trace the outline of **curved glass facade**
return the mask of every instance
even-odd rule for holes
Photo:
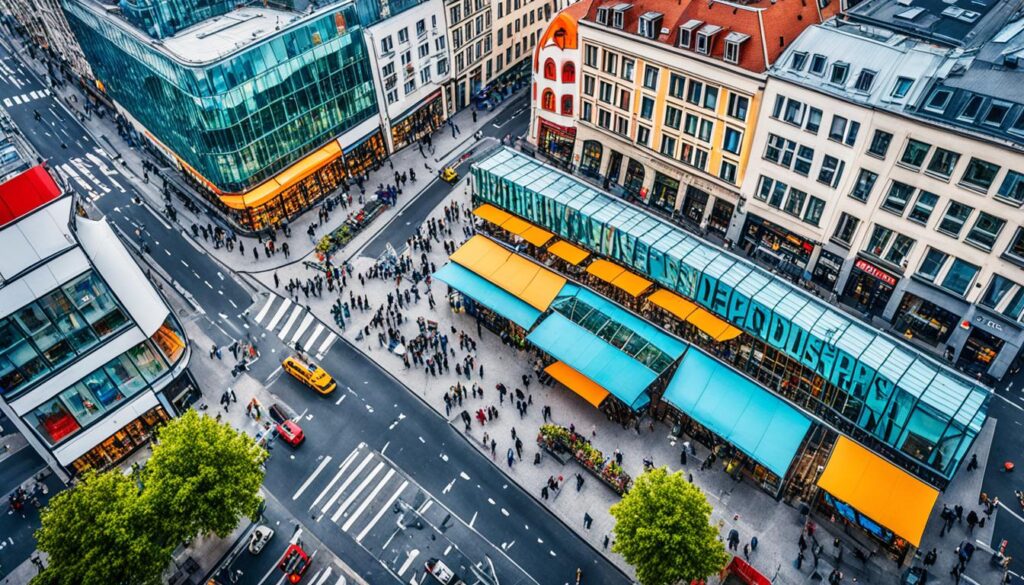
[[[275,12],[301,20],[239,51],[213,56],[206,62],[188,63],[116,16],[105,14],[100,6],[88,0],[64,0],[68,20],[96,74],[108,93],[161,142],[217,189],[227,193],[241,193],[270,178],[339,135],[375,115],[377,110],[368,56],[352,4],[341,6],[306,19],[295,13]],[[215,42],[199,33],[193,41],[198,44]],[[215,50],[198,48],[195,55],[214,54]]]

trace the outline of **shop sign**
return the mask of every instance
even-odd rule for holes
[[[897,283],[897,279],[886,272],[862,259],[858,259],[855,263],[855,267],[869,275],[874,277],[890,286],[895,286]]]
[[[1004,332],[1004,326],[996,321],[989,319],[984,316],[979,314],[974,316],[974,322],[977,324],[999,332]],[[970,324],[965,320],[962,326],[965,329],[969,328]]]

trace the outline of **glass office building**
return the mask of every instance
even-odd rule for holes
[[[785,361],[807,384],[772,384],[775,390],[842,433],[848,435],[934,485],[945,486],[956,471],[985,420],[990,391],[926,357],[905,344],[873,330],[800,289],[779,280],[749,262],[713,246],[664,221],[531,158],[507,149],[498,149],[473,166],[476,199],[516,215],[588,251],[609,258],[685,298],[744,331],[741,342],[749,349],[738,351],[732,363],[760,381],[757,370],[774,366],[767,359]]]
[[[336,142],[339,136],[376,116],[377,108],[367,50],[362,39],[360,22],[353,3],[327,5],[304,13],[260,6],[239,6],[159,40],[93,0],[64,0],[68,20],[94,70],[100,86],[145,130],[146,137],[177,164],[241,230],[256,230],[298,213],[337,187],[352,167],[345,159],[364,155]],[[206,3],[210,13],[220,10],[212,3]],[[372,136],[356,138],[373,145]],[[371,156],[378,159],[386,154],[374,151]]]
[[[118,4],[127,20],[154,38],[163,38],[210,18],[229,12],[236,6],[238,0],[121,0]]]

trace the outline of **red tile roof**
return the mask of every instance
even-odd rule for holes
[[[750,36],[742,45],[738,66],[754,72],[763,72],[779,57],[784,50],[806,27],[826,20],[837,13],[838,1],[833,1],[825,8],[819,10],[817,0],[750,0],[729,2],[721,0],[594,0],[584,19],[600,26],[606,26],[597,23],[597,11],[601,6],[610,8],[622,4],[632,5],[625,13],[623,32],[637,36],[639,17],[648,12],[662,13],[663,17],[660,28],[668,30],[667,34],[660,34],[655,40],[675,48],[679,33],[679,27],[691,20],[699,20],[705,25],[718,25],[723,29],[713,36],[710,57],[719,61],[724,58],[725,38],[732,31]],[[677,48],[680,52],[697,54],[692,45],[689,49]]]
[[[537,43],[534,52],[534,72],[538,70],[540,52],[553,37],[556,43],[560,43],[561,49],[576,49],[578,42],[578,21],[586,14],[594,0],[580,0],[556,14],[545,30],[542,36]],[[558,39],[554,36],[559,30],[562,34]]]
[[[25,216],[42,206],[58,198],[62,191],[42,165],[38,165],[25,171],[0,185],[0,226],[4,226]]]

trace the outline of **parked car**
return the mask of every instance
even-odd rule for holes
[[[294,356],[289,356],[283,360],[282,365],[284,370],[304,384],[321,394],[326,395],[331,393],[336,389],[337,384],[327,372],[316,364],[310,361],[300,359]]]
[[[434,578],[432,579],[442,585],[465,585],[465,582],[458,577],[443,561],[435,558],[431,558],[425,563],[425,567],[427,574]]]
[[[260,554],[265,546],[274,535],[274,530],[265,525],[259,525],[250,533],[248,545],[248,550],[251,554],[256,555]]]
[[[298,447],[304,440],[304,433],[300,426],[293,420],[287,420],[277,424],[275,429],[279,437],[287,444],[293,447]]]
[[[272,420],[276,423],[281,423],[287,420],[294,420],[298,419],[298,414],[292,409],[284,403],[276,402],[269,407],[269,414]]]

